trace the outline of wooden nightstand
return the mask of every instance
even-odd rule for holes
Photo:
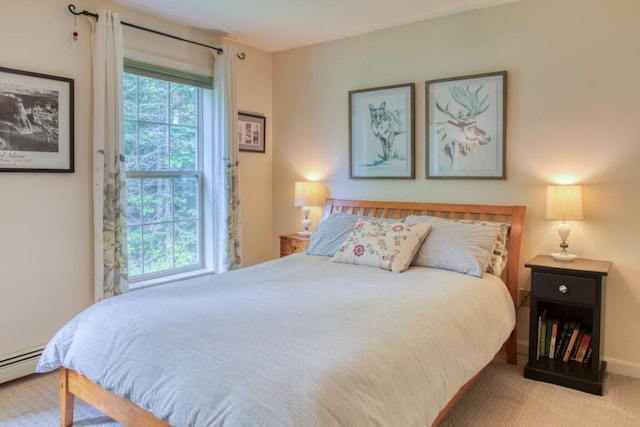
[[[297,234],[280,235],[280,256],[282,257],[296,253],[304,252],[309,245],[310,240],[310,236],[301,236]]]
[[[606,369],[606,362],[602,360],[604,341],[604,285],[612,262],[583,259],[579,258],[572,262],[555,261],[549,256],[539,255],[524,265],[531,269],[531,294],[529,340],[529,358],[524,370],[524,377],[552,383],[599,395],[603,395],[603,382]],[[558,322],[555,343],[560,344],[562,325],[580,324],[585,333],[590,333],[591,353],[586,363],[572,360],[564,361],[562,356],[558,356],[558,347],[554,346],[553,358],[549,356],[552,338],[547,341],[548,332],[553,332],[553,326],[546,327],[546,323],[552,325],[557,318]],[[540,316],[547,316],[541,325]],[[565,341],[572,334],[565,332]],[[579,333],[575,340],[580,337]]]

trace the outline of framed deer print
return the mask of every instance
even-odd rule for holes
[[[349,119],[350,179],[372,178],[388,178],[413,179],[415,175],[414,166],[415,146],[414,139],[414,119],[415,83],[349,91]]]
[[[427,125],[426,133],[428,142],[426,153],[427,179],[438,178],[479,179],[505,179],[506,119],[506,71],[435,80],[425,82]]]

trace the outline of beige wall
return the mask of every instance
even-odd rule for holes
[[[91,184],[92,178],[90,139],[91,89],[90,25],[88,18],[80,17],[75,22],[80,39],[73,44],[74,18],[67,11],[68,0],[23,0],[3,3],[0,18],[0,66],[72,78],[75,82],[75,174],[0,173],[0,356],[44,344],[60,326],[92,302],[93,253]],[[267,115],[267,154],[241,153],[240,191],[242,200],[244,262],[248,265],[272,258],[271,180],[272,156],[270,120],[271,116],[272,54],[237,45],[248,57],[238,64],[238,105],[241,110],[260,113]],[[212,67],[212,55],[207,49],[136,30],[124,28],[124,48],[158,55],[169,59],[203,67]],[[222,43],[219,38],[127,9],[109,1],[85,0],[77,7],[95,12],[101,7],[118,12],[122,20],[156,29],[209,44],[218,45]]]
[[[536,254],[557,250],[556,222],[544,220],[545,185],[563,179],[572,179],[584,185],[585,220],[572,225],[571,249],[583,257],[612,260],[613,266],[606,288],[605,354],[610,370],[640,376],[640,340],[634,331],[640,330],[640,266],[638,262],[640,225],[640,169],[636,164],[640,156],[640,49],[640,28],[635,22],[640,13],[640,2],[633,0],[525,0],[515,3],[451,16],[318,45],[277,53],[274,58],[274,208],[274,234],[298,230],[301,212],[293,206],[293,181],[313,175],[328,184],[333,197],[377,199],[516,204],[529,206],[522,252],[523,262]],[[507,181],[425,180],[425,80],[502,70],[508,70]],[[411,82],[416,82],[416,180],[348,180],[348,91]],[[520,287],[529,287],[529,273],[523,267],[520,273]],[[526,342],[526,325],[520,325],[519,341]]]

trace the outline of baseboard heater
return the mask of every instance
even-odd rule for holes
[[[43,347],[39,346],[11,354],[0,356],[0,383],[2,383],[34,373],[39,358],[43,351]]]

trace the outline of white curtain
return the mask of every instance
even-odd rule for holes
[[[214,244],[215,271],[219,273],[241,267],[240,227],[240,208],[238,178],[237,107],[236,98],[236,78],[235,74],[237,53],[233,47],[223,46],[223,53],[212,52],[215,57],[212,112],[213,116],[213,184],[211,197],[213,202],[214,226],[213,232]]]
[[[93,89],[93,191],[94,225],[94,285],[96,302],[128,291],[128,284],[125,217],[126,213],[125,173],[121,99],[122,93],[123,57],[122,30],[118,15],[109,11],[98,10],[98,18],[92,29]]]

